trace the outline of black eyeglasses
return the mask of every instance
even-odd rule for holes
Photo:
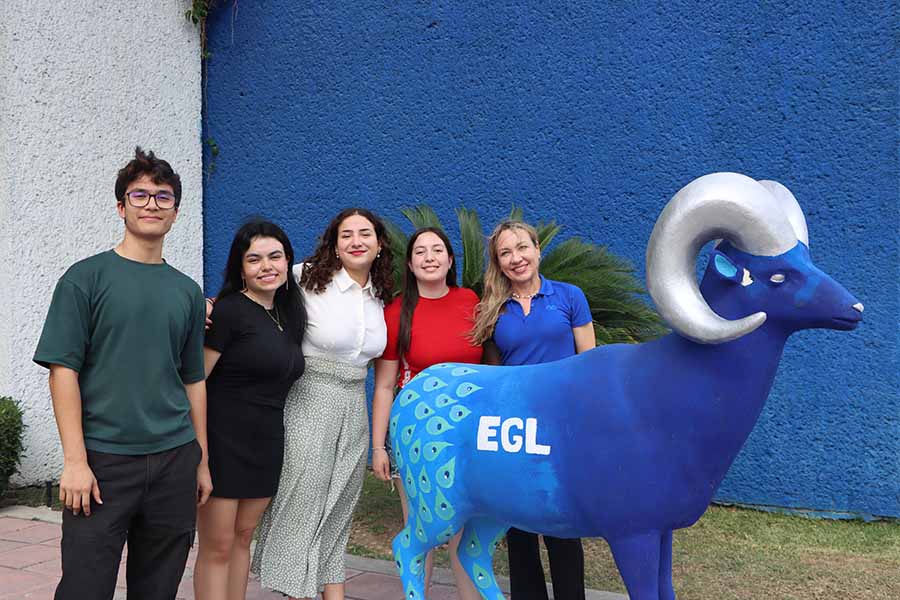
[[[154,194],[144,190],[133,190],[125,194],[130,205],[136,208],[143,208],[148,206],[151,198],[153,198],[158,208],[162,210],[170,210],[176,207],[177,201],[174,195],[169,192],[161,191]]]

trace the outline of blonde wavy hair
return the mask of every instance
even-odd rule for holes
[[[498,224],[488,239],[488,252],[489,260],[484,277],[483,293],[480,301],[476,308],[475,322],[471,335],[471,339],[474,344],[482,344],[491,338],[497,321],[505,303],[509,299],[511,291],[510,281],[503,273],[500,267],[497,246],[499,237],[506,231],[522,231],[527,234],[536,248],[540,249],[537,232],[534,227],[520,221],[505,221]]]

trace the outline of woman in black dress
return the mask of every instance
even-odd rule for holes
[[[285,233],[271,222],[257,221],[242,225],[232,242],[222,288],[215,303],[204,347],[208,403],[209,465],[214,488],[209,502],[198,511],[199,550],[194,573],[195,596],[199,600],[244,599],[246,595],[252,533],[278,486],[284,450],[283,414],[286,394],[305,369],[301,345],[307,317],[297,285],[288,268],[294,263],[293,249]]]

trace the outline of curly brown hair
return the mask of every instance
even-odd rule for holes
[[[349,208],[342,211],[331,221],[322,235],[319,244],[312,255],[303,260],[306,264],[301,277],[300,284],[305,290],[317,293],[322,293],[337,271],[343,267],[335,252],[337,244],[339,227],[346,218],[355,215],[361,216],[373,224],[377,241],[381,244],[381,249],[370,269],[370,276],[376,297],[387,303],[392,297],[393,280],[392,269],[393,258],[388,242],[386,228],[382,221],[369,210],[361,208]]]

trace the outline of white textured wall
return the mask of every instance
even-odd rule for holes
[[[184,19],[189,0],[141,0],[133,3],[114,0],[1,0],[0,5],[0,239],[0,287],[3,291],[0,324],[0,395],[10,395],[23,402],[26,410],[26,454],[16,483],[32,483],[58,478],[62,457],[47,387],[46,371],[30,362],[54,286],[65,269],[76,260],[113,247],[122,237],[123,227],[115,212],[114,183],[117,170],[129,160],[137,144],[168,160],[181,176],[184,190],[179,218],[166,240],[164,255],[169,262],[200,282],[202,275],[200,80],[199,37],[195,27]]]

